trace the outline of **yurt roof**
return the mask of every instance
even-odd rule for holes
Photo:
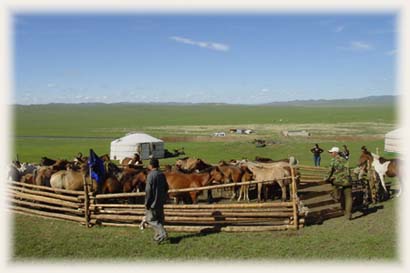
[[[403,132],[402,133],[402,128],[397,128],[399,129],[396,129],[385,134],[387,135],[384,136],[389,137],[399,138],[401,137]]]
[[[121,138],[115,140],[111,143],[131,144],[140,143],[147,143],[164,142],[161,140],[144,133],[131,133],[133,134],[129,134]]]

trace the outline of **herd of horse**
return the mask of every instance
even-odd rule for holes
[[[221,161],[217,164],[210,164],[198,158],[185,157],[176,160],[175,165],[164,165],[164,172],[170,189],[198,188],[209,185],[235,182],[258,181],[270,181],[269,183],[257,183],[257,201],[273,199],[273,187],[279,185],[282,201],[287,200],[287,187],[291,182],[292,167],[297,179],[299,177],[296,167],[298,161],[293,157],[276,161],[268,158],[256,157],[254,161],[240,160]],[[97,183],[94,179],[90,179],[90,168],[88,164],[88,158],[79,154],[73,161],[63,160],[54,160],[46,157],[42,157],[39,165],[15,162],[10,166],[9,179],[39,186],[46,186],[58,189],[75,190],[83,190],[85,183],[89,184],[92,190],[102,194],[113,193],[124,193],[145,191],[145,183],[149,170],[140,164],[135,165],[131,158],[126,158],[117,165],[110,161],[108,154],[100,157],[104,164],[105,173],[101,183]],[[362,148],[362,153],[360,157],[358,167],[360,169],[359,180],[369,167],[373,166],[376,176],[385,191],[387,191],[384,179],[385,176],[394,177],[399,175],[399,159],[385,159]],[[174,198],[177,203],[197,203],[200,192],[192,191],[193,192],[175,193],[170,194],[170,198]],[[242,200],[249,201],[249,184],[232,188],[231,200]],[[209,203],[213,202],[212,190],[207,190],[207,199]],[[270,191],[271,195],[267,196]]]

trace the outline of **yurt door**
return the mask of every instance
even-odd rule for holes
[[[142,143],[141,146],[141,152],[140,156],[142,160],[144,160],[149,159],[150,153],[150,144],[148,143]]]

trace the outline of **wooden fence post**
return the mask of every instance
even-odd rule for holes
[[[89,212],[89,199],[88,190],[88,186],[86,182],[85,174],[83,174],[83,178],[84,192],[84,210],[85,224],[87,228],[90,227]]]
[[[368,175],[369,186],[371,197],[372,202],[374,205],[377,201],[378,186],[377,185],[377,177],[375,176],[375,172],[373,166],[371,165],[369,160],[367,161]]]
[[[295,229],[298,229],[299,225],[298,215],[297,198],[297,192],[295,174],[294,169],[291,165],[290,167],[292,180],[292,197],[293,213],[294,223]]]

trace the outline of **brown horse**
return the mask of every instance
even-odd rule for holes
[[[192,158],[186,157],[184,158],[178,159],[175,164],[180,169],[192,172],[193,171],[200,171],[211,167],[213,166],[205,162],[201,159],[197,158]]]
[[[242,199],[242,195],[244,200],[249,202],[249,185],[241,185],[239,193],[238,202]],[[253,175],[251,171],[246,167],[248,166],[241,166],[242,171],[243,173],[241,178],[241,182],[243,182],[252,181],[253,177]]]
[[[28,184],[32,184],[34,183],[33,174],[29,173],[24,175],[23,175],[20,180],[20,182]]]
[[[215,183],[222,182],[225,178],[223,172],[217,167],[213,167],[200,173],[195,173],[187,174],[176,172],[164,172],[170,189],[177,189],[194,188],[206,186]],[[191,203],[197,203],[197,199],[200,192],[196,191],[194,191],[189,193]],[[169,195],[176,198],[178,204],[181,198],[186,198],[188,194],[186,193],[173,193]],[[208,202],[211,202],[209,194],[208,196]]]
[[[84,190],[84,179],[87,184],[90,184],[90,179],[86,177],[87,170],[86,165],[83,165],[83,168],[79,171],[71,169],[58,171],[56,173],[52,174],[50,180],[50,184],[52,188],[71,190]],[[91,184],[93,189],[97,189],[97,183],[93,179]]]
[[[54,170],[52,166],[43,166],[33,171],[33,181],[34,185],[41,186],[50,186],[50,179],[52,175],[53,174],[58,171]]]
[[[241,182],[242,180],[243,172],[242,168],[229,164],[224,161],[220,161],[218,165],[219,169],[224,173],[226,183],[235,182]],[[238,186],[234,187],[233,186],[231,200],[235,199],[239,188]]]
[[[145,190],[145,184],[148,172],[148,170],[146,169],[139,169],[139,170],[131,168],[127,168],[123,170],[123,174],[121,179],[120,182],[122,186],[122,191],[125,192],[140,192]]]

